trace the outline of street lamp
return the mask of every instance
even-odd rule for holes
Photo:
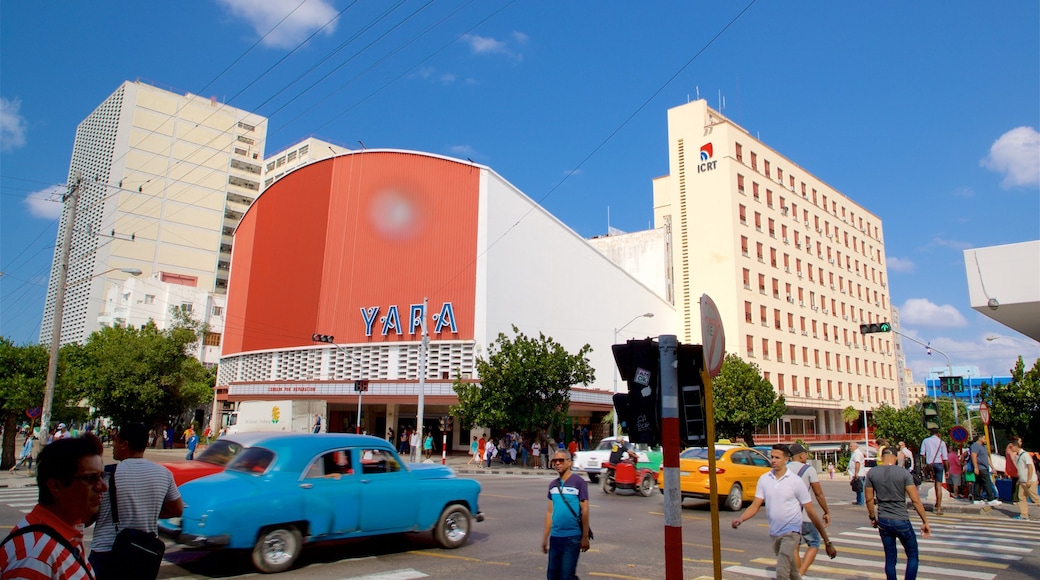
[[[47,441],[55,388],[61,337],[61,323],[63,316],[64,301],[66,289],[69,285],[67,280],[68,268],[68,255],[67,248],[73,227],[71,219],[67,225],[66,241],[62,244],[67,247],[60,265],[61,270],[57,278],[53,316],[48,370],[46,378],[44,398],[41,414],[41,421],[39,442],[44,445]],[[112,272],[119,271],[134,276],[141,276],[142,270],[135,268],[112,268],[106,271],[74,283],[73,285],[99,277]]]
[[[628,326],[641,318],[653,318],[654,314],[650,312],[645,313],[635,317],[619,328],[615,326],[613,344],[617,344],[618,340],[618,334]],[[613,391],[615,395],[618,393],[618,371],[616,363],[614,366],[613,381]],[[614,437],[618,437],[618,421],[617,410],[615,409],[613,413],[613,425],[612,425]]]

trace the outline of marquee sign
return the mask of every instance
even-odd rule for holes
[[[375,324],[380,323],[381,336],[388,336],[392,334],[405,335],[398,305],[391,305],[387,308],[386,315],[380,316],[380,306],[363,307],[360,309],[366,336],[372,336]],[[432,315],[433,328],[432,332],[436,334],[441,333],[447,327],[453,335],[458,333],[454,309],[452,302],[445,302],[439,312]],[[411,304],[409,310],[408,335],[421,334],[424,311],[424,304]]]

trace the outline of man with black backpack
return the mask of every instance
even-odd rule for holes
[[[89,560],[97,575],[98,580],[117,579],[155,578],[164,552],[163,542],[157,538],[158,518],[179,517],[183,511],[183,502],[169,470],[144,458],[149,430],[142,423],[131,423],[121,427],[113,439],[113,457],[121,463],[105,468],[112,473],[108,491],[102,500],[95,527]]]
[[[548,554],[547,580],[569,580],[576,577],[576,567],[580,552],[589,551],[592,535],[589,524],[588,487],[584,478],[571,472],[572,458],[567,450],[559,449],[554,452],[550,465],[557,471],[558,478],[550,484],[548,492],[548,506],[545,519],[542,547],[543,552]]]

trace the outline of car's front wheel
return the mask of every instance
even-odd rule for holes
[[[301,552],[303,543],[302,535],[296,527],[291,525],[281,525],[266,528],[262,531],[252,551],[252,561],[257,570],[264,573],[278,573],[289,569],[293,564]]]
[[[452,549],[460,547],[466,542],[469,536],[472,522],[471,512],[463,505],[456,504],[447,507],[440,516],[434,528],[434,537],[438,545],[447,549]]]
[[[742,488],[739,483],[735,483],[723,503],[724,507],[731,511],[739,511],[743,505]]]

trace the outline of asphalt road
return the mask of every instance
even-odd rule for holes
[[[544,578],[545,558],[540,549],[549,476],[474,475],[483,485],[480,504],[488,519],[475,524],[470,542],[458,550],[437,549],[428,533],[391,536],[306,548],[295,568],[277,577],[306,579],[511,578]],[[922,540],[922,567],[919,578],[951,578],[979,580],[1029,580],[1040,577],[1040,523],[1012,521],[997,510],[979,515],[949,515],[931,519],[935,529],[931,540]],[[591,551],[581,556],[578,569],[580,577],[639,578],[664,578],[663,499],[658,493],[646,498],[626,492],[606,496],[597,486],[591,486],[592,526],[597,535]],[[822,482],[834,516],[829,530],[840,554],[833,562],[822,555],[808,574],[813,578],[884,579],[882,547],[876,531],[870,528],[864,508],[848,505],[851,498],[847,482]],[[731,579],[771,577],[774,561],[764,511],[736,531],[728,526],[736,513],[722,510],[720,525],[723,578]],[[186,551],[171,546],[159,578],[228,578],[255,576],[246,554],[235,554]],[[710,511],[706,502],[686,500],[683,515],[683,578],[710,578],[712,574]],[[0,530],[20,518],[22,508],[11,504],[34,503],[34,488],[0,491]],[[23,500],[16,502],[15,492],[23,494]]]

